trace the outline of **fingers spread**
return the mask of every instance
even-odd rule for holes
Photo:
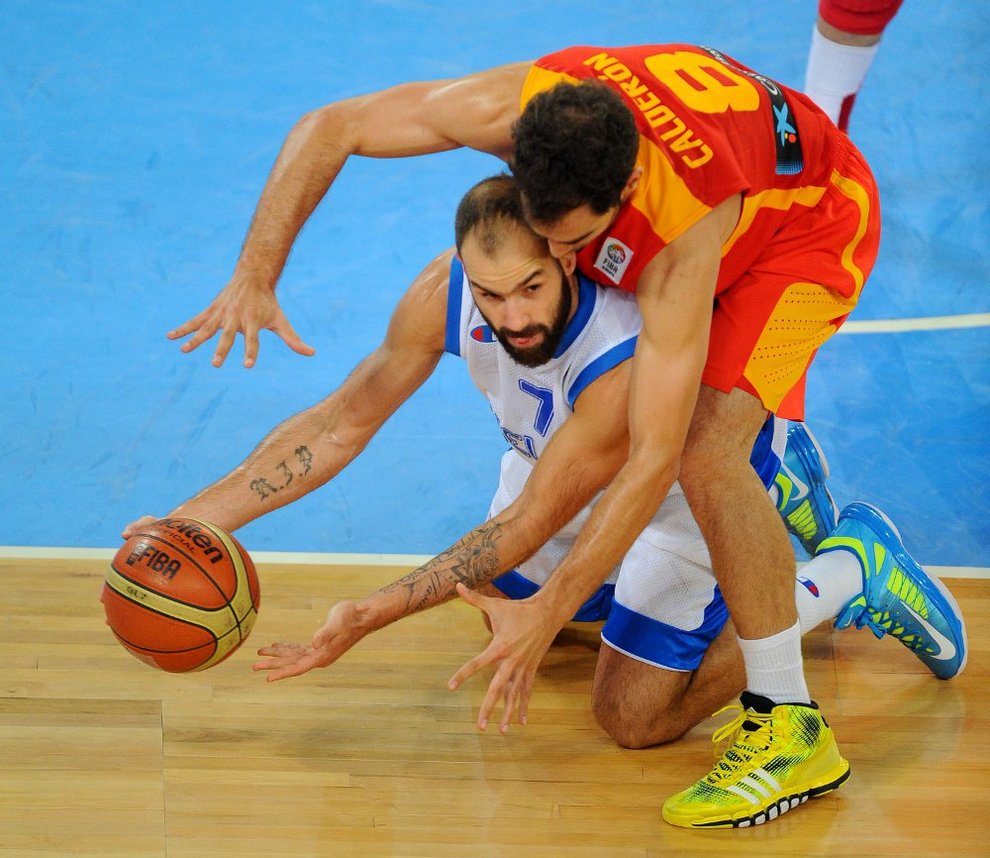
[[[494,647],[494,640],[483,652],[466,662],[451,678],[448,682],[448,688],[453,691],[462,683],[480,670],[481,668],[498,660],[499,656],[499,650]]]
[[[200,328],[206,316],[205,311],[195,316],[176,328],[167,332],[166,335],[168,339],[177,339],[183,337]]]

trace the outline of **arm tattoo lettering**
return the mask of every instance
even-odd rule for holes
[[[295,454],[303,470],[300,476],[303,476],[311,470],[313,457],[312,452],[304,445],[296,447]]]
[[[459,581],[472,590],[489,582],[500,574],[501,568],[497,545],[502,535],[499,522],[489,522],[468,534],[444,552],[412,572],[382,589],[383,593],[400,591],[406,594],[406,614],[414,613],[447,601],[455,595],[455,586]]]
[[[276,493],[279,490],[264,478],[256,478],[250,482],[250,488],[254,491],[258,493],[261,500],[265,500],[271,495]]]
[[[301,467],[301,471],[296,475],[286,459],[275,466],[279,476],[280,485],[276,486],[266,477],[258,477],[252,480],[249,485],[252,491],[256,492],[262,501],[266,500],[281,489],[287,488],[296,476],[303,477],[312,469],[313,455],[308,446],[302,445],[295,449],[294,453]]]

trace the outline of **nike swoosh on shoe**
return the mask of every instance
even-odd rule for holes
[[[956,654],[956,648],[952,641],[941,633],[929,622],[909,606],[905,604],[904,606],[909,613],[922,625],[931,636],[939,647],[939,653],[931,653],[931,657],[940,660],[951,660]]]

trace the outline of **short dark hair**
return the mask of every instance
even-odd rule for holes
[[[480,248],[487,256],[492,256],[500,249],[510,232],[520,227],[533,235],[534,241],[544,241],[530,229],[527,221],[518,184],[511,175],[501,174],[480,181],[465,194],[458,206],[455,218],[455,243],[459,253],[467,236],[473,232]]]
[[[586,81],[578,83],[562,82],[532,98],[513,127],[514,149],[512,172],[520,183],[528,217],[538,223],[554,223],[570,211],[587,203],[598,215],[616,205],[635,165],[639,142],[639,135],[632,112],[617,93],[598,81]]]

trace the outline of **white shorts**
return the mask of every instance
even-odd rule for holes
[[[707,547],[679,485],[675,483],[660,509],[601,588],[576,613],[574,621],[605,620],[601,639],[614,649],[636,659],[661,668],[684,671],[696,670],[708,647],[726,624],[728,613],[711,568]],[[492,582],[509,598],[525,598],[536,592],[563,560],[594,505],[596,498],[529,560]],[[786,442],[786,421],[772,419],[754,450],[754,465],[768,487],[773,484]],[[533,467],[512,449],[503,455],[500,482],[489,515],[495,516],[518,497]]]

